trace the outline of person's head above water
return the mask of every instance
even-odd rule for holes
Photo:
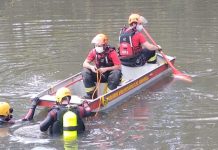
[[[9,121],[13,116],[12,117],[13,108],[10,107],[9,103],[5,102],[0,102],[0,123],[3,123]]]
[[[64,87],[63,87],[59,89],[58,89],[56,93],[56,102],[57,104],[61,104],[65,101],[67,101],[67,103],[69,103],[71,98],[71,94],[72,95],[70,90],[68,88]]]

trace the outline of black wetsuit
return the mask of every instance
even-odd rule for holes
[[[66,106],[62,105],[59,105],[52,107],[50,111],[49,111],[47,116],[40,124],[40,130],[43,132],[47,131],[49,128],[49,134],[53,136],[59,136],[63,134],[63,117],[64,113],[68,111],[68,109]],[[85,126],[81,117],[85,117],[89,115],[91,113],[86,111],[83,106],[79,106],[75,108],[70,108],[70,112],[71,111],[75,113],[76,113],[77,117],[77,129],[78,133],[85,131]]]

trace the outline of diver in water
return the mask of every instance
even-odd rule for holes
[[[5,102],[0,102],[0,125],[7,124],[13,124],[20,120],[16,120],[12,119],[13,117],[13,109],[10,105],[9,103]],[[33,119],[34,113],[38,103],[39,103],[40,99],[37,97],[32,99],[31,107],[30,107],[28,112],[21,120],[22,121],[29,121]]]
[[[10,103],[4,102],[0,102],[0,124],[7,123],[12,124],[15,122],[11,119],[13,118],[12,112],[13,114],[13,108],[8,104]]]
[[[91,114],[91,110],[87,102],[85,102],[81,105],[77,106],[71,106],[69,105],[71,98],[71,91],[67,88],[63,87],[59,89],[58,89],[56,93],[56,105],[52,107],[48,113],[46,118],[40,123],[40,130],[43,132],[47,132],[45,131],[49,130],[49,134],[53,136],[58,136],[63,134],[63,128],[64,130],[63,124],[64,120],[63,118],[65,113],[69,111],[70,111],[76,114],[76,121],[77,126],[74,128],[70,127],[73,129],[67,128],[71,130],[75,130],[79,133],[85,131],[85,127],[82,119],[80,118],[89,116]]]
[[[16,121],[11,118],[13,118],[13,109],[10,105],[9,103],[5,102],[0,102],[0,124],[4,124],[5,123],[10,124],[14,124],[15,122]],[[29,121],[33,119],[34,113],[38,103],[39,103],[40,99],[37,97],[33,99],[32,98],[31,108],[30,106],[28,113],[20,120],[25,121]],[[17,121],[19,120],[15,120]]]
[[[39,100],[40,99],[36,98],[32,100],[31,109],[30,107],[29,112],[32,112],[27,114],[31,114],[28,119],[27,117],[28,115],[24,116],[27,118],[20,119],[17,120],[13,119],[13,109],[8,102],[0,102],[0,137],[4,137],[10,135],[9,132],[9,130],[10,126],[23,120],[31,120],[31,119],[33,116],[36,106],[39,101]]]
[[[13,108],[8,104],[10,103],[4,102],[0,102],[0,138],[3,137],[5,137],[9,135],[9,126],[15,123],[16,122],[12,119],[13,117],[12,112],[13,114]]]

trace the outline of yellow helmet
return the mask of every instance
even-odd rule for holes
[[[0,116],[6,116],[10,115],[10,105],[6,102],[0,102]]]
[[[129,17],[128,23],[131,24],[134,22],[138,23],[138,21],[140,17],[140,15],[138,14],[131,14]]]
[[[64,87],[63,87],[59,89],[58,89],[56,93],[56,102],[61,103],[64,97],[69,96],[71,96],[71,92],[68,88]]]
[[[101,45],[108,44],[108,37],[104,34],[98,34],[93,38],[91,43],[94,44]]]

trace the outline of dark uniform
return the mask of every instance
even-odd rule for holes
[[[58,106],[53,106],[49,112],[47,116],[40,124],[40,130],[43,132],[47,131],[49,128],[49,134],[53,136],[59,136],[63,134],[63,116],[67,111],[71,111],[75,113],[77,116],[77,125],[78,125],[76,130],[80,133],[84,131],[85,131],[85,126],[81,117],[85,117],[89,115],[90,113],[85,110],[84,107],[80,106],[76,107],[72,108],[74,107],[69,108],[63,105],[56,105]]]
[[[129,30],[125,27],[121,30],[119,40],[120,44],[119,51],[120,59],[123,65],[132,67],[143,66],[146,62],[149,63],[156,63],[156,53],[155,51],[151,51],[147,49],[146,48],[142,49],[141,44],[145,42],[146,40],[144,36],[134,28]]]

